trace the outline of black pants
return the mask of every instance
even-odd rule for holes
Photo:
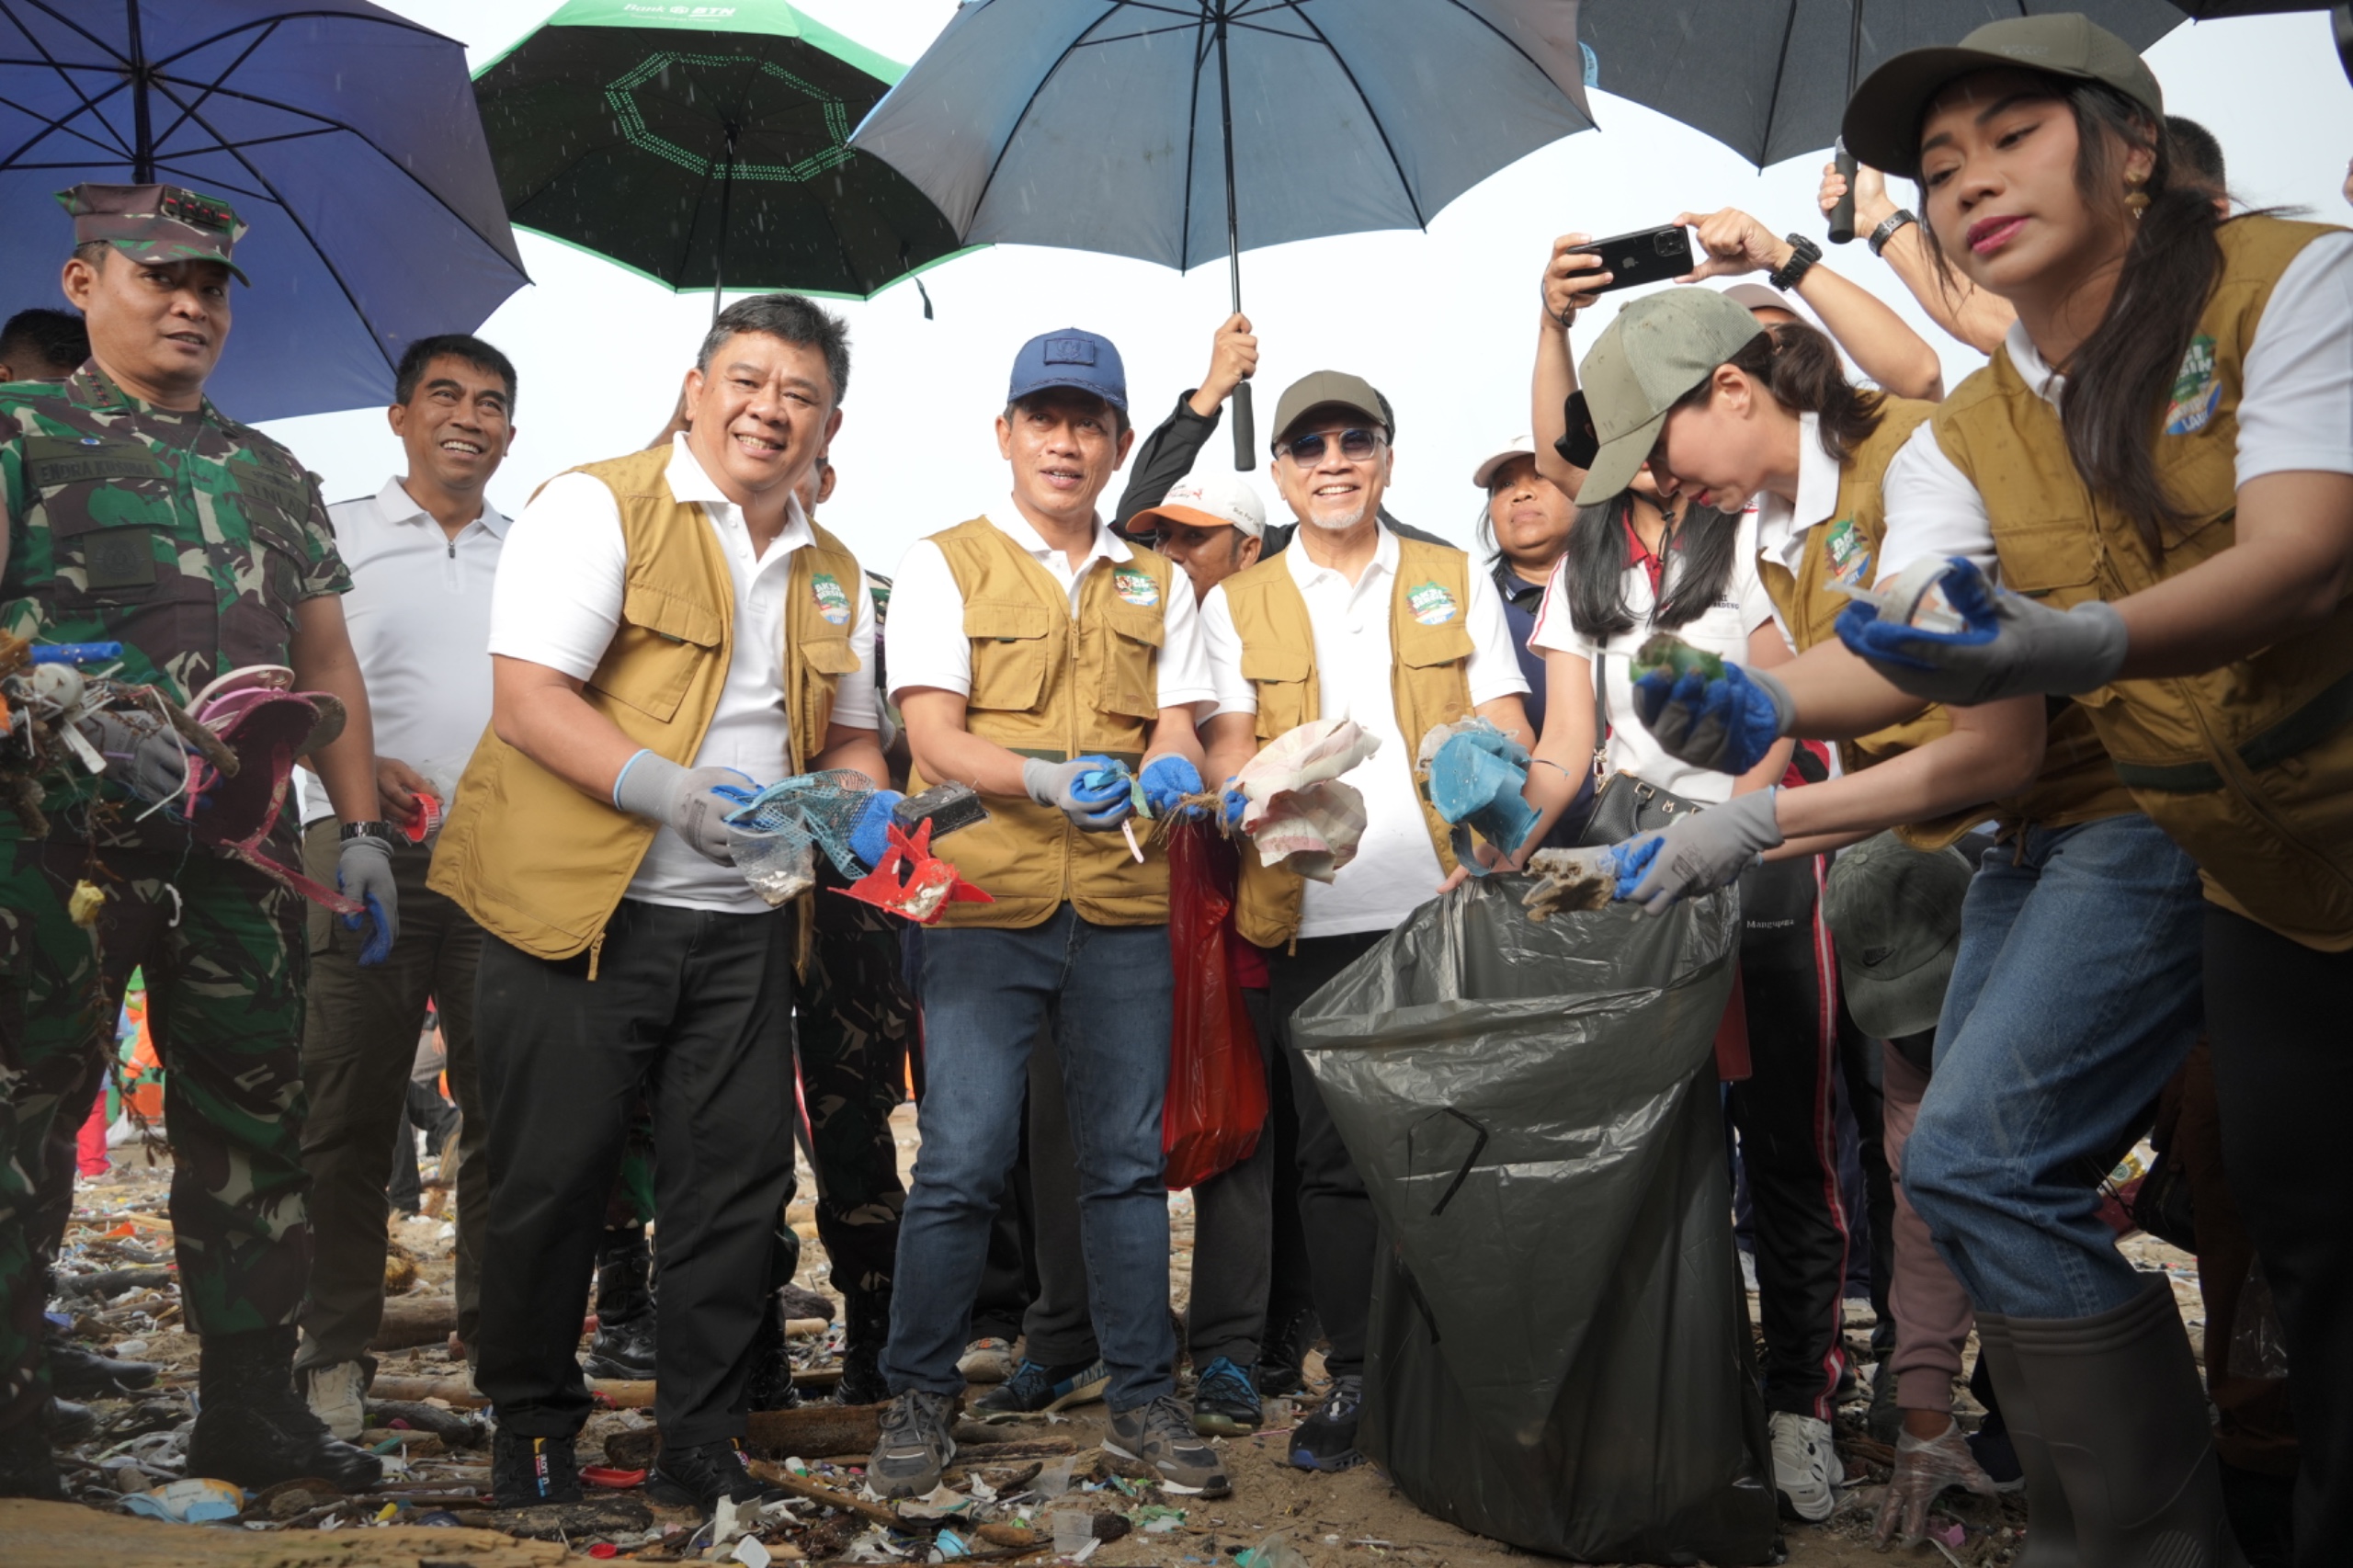
[[[1299,939],[1291,950],[1268,954],[1270,1011],[1286,1057],[1297,1117],[1298,1210],[1304,1233],[1314,1303],[1329,1342],[1325,1364],[1332,1376],[1359,1375],[1363,1366],[1379,1228],[1370,1198],[1302,1057],[1290,1047],[1290,1018],[1319,989],[1388,934],[1377,931]]]
[[[1728,1099],[1754,1208],[1760,1320],[1765,1342],[1764,1385],[1768,1409],[1832,1419],[1845,1368],[1843,1298],[1849,1239],[1838,1183],[1833,1082],[1839,1070],[1838,1006],[1827,936],[1817,920],[1821,857],[1757,866],[1741,878],[1744,928],[1741,954],[1752,1076],[1731,1085]]]
[[[2233,913],[2211,905],[2206,911],[2204,983],[2225,1172],[2272,1291],[2287,1344],[2289,1395],[2301,1457],[2295,1504],[2296,1562],[2304,1568],[2340,1562],[2353,1533],[2353,1220],[2348,1220],[2340,1162],[2346,1114],[2353,1105],[2353,952],[2323,953],[2307,948]]]
[[[1025,1358],[1048,1367],[1080,1366],[1097,1361],[1101,1353],[1092,1320],[1082,1238],[1075,1150],[1068,1116],[1061,1062],[1051,1029],[1042,1030],[1029,1055],[1026,1119],[1031,1222],[1029,1260],[1036,1289],[1023,1319]]]
[[[484,1258],[478,1382],[506,1429],[534,1437],[574,1435],[590,1412],[576,1358],[579,1328],[631,1108],[642,1087],[653,1108],[657,1213],[657,1418],[667,1443],[692,1445],[745,1434],[745,1383],[768,1282],[775,1222],[792,1187],[792,945],[789,914],[712,914],[624,900],[609,922],[593,982],[586,956],[552,963],[486,938],[480,971],[476,1019],[485,1076],[492,1081],[491,1214]]]

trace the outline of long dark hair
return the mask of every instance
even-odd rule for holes
[[[1566,542],[1562,567],[1572,624],[1578,632],[1600,642],[1635,629],[1637,616],[1626,599],[1624,582],[1632,557],[1627,536],[1634,496],[1630,491],[1603,503],[1578,508]],[[1664,541],[1666,559],[1663,593],[1649,619],[1655,631],[1677,631],[1714,607],[1733,575],[1739,517],[1691,503]]]
[[[1835,345],[1824,333],[1805,323],[1793,321],[1771,325],[1725,362],[1760,382],[1784,409],[1817,415],[1821,442],[1829,455],[1842,463],[1876,430],[1883,416],[1882,395],[1874,390],[1857,387],[1847,379]],[[1705,403],[1713,393],[1712,378],[1701,381],[1677,401],[1676,408]]]
[[[2070,107],[2079,136],[2075,181],[2087,207],[2121,202],[2123,187],[2115,141],[2153,153],[2153,170],[2141,188],[2150,200],[2138,220],[2106,315],[2066,366],[2060,411],[2071,460],[2093,494],[2131,520],[2154,557],[2162,554],[2162,528],[2187,519],[2158,475],[2154,454],[2158,418],[2222,266],[2217,191],[2193,170],[2177,179],[2171,138],[2145,108],[2103,83],[2051,78],[2052,96]],[[1924,217],[1935,267],[1949,285],[1954,271]]]

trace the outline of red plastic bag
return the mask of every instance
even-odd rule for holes
[[[1238,865],[1235,850],[1207,824],[1182,821],[1173,825],[1167,838],[1170,877],[1169,924],[1174,984],[1170,1070],[1164,1112],[1165,1181],[1170,1190],[1188,1188],[1248,1158],[1255,1150],[1269,1111],[1263,1057],[1225,950]]]

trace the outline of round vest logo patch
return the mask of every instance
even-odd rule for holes
[[[1407,604],[1415,621],[1427,626],[1441,625],[1454,619],[1460,611],[1457,601],[1447,588],[1434,582],[1427,582],[1407,590]]]
[[[818,573],[812,579],[813,595],[819,613],[827,622],[836,626],[847,625],[852,617],[852,603],[842,585],[832,574]]]
[[[2220,390],[2215,360],[2215,340],[2211,335],[2201,334],[2193,338],[2175,381],[2164,426],[2165,435],[2191,435],[2206,427],[2218,407]]]
[[[1118,567],[1113,573],[1112,586],[1118,597],[1126,603],[1142,608],[1150,608],[1161,603],[1158,585],[1147,572],[1132,567]]]

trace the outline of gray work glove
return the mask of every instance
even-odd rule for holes
[[[1954,557],[1938,582],[1946,599],[1967,623],[1959,632],[1935,631],[1881,619],[1869,604],[1849,606],[1837,619],[1836,632],[1849,648],[1905,693],[1948,705],[1970,706],[2026,695],[2083,694],[2113,681],[2129,653],[2129,633],[2118,611],[2109,603],[2092,599],[2063,611],[1995,586],[1972,561]]]
[[[1763,853],[1784,843],[1776,814],[1778,789],[1768,787],[1677,818],[1662,833],[1660,847],[1647,874],[1629,896],[1651,915],[1664,915],[1673,903],[1685,897],[1703,895],[1733,884],[1746,869],[1758,863]]]
[[[171,798],[181,790],[187,776],[189,748],[175,731],[152,724],[134,724],[109,711],[85,716],[78,723],[83,733],[108,760],[106,774],[142,801],[153,802]],[[182,801],[176,810],[185,817],[193,810],[194,801]]]
[[[1023,760],[1023,787],[1036,803],[1062,811],[1077,826],[1087,832],[1115,832],[1134,810],[1126,771],[1108,758],[1098,756],[1086,756],[1058,763],[1032,757]],[[1083,776],[1101,768],[1115,768],[1120,777],[1110,782],[1089,790],[1081,783]]]
[[[725,818],[736,804],[711,792],[721,784],[756,787],[754,781],[736,769],[722,767],[687,768],[649,750],[641,750],[625,766],[614,787],[613,802],[619,809],[665,824],[699,855],[719,865],[733,866]]]
[[[364,913],[342,915],[342,922],[348,930],[367,930],[357,962],[365,968],[383,963],[398,937],[398,899],[392,869],[391,846],[381,839],[363,835],[342,840],[337,857],[336,881],[339,891],[364,904]]]

